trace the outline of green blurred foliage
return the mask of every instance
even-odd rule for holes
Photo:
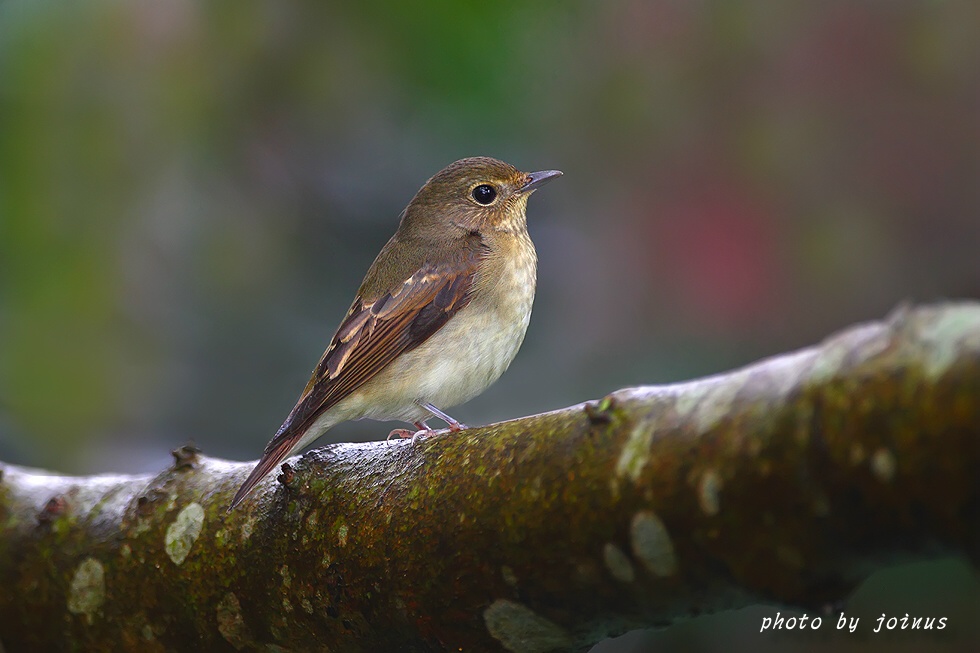
[[[768,1],[743,3],[658,1],[437,3],[272,1],[0,1],[0,459],[78,472],[158,469],[172,447],[191,439],[211,454],[254,459],[289,410],[374,255],[394,229],[399,211],[426,178],[457,157],[489,153],[526,169],[561,168],[567,174],[530,203],[530,228],[541,257],[538,300],[525,347],[501,382],[453,415],[473,424],[564,406],[630,384],[679,381],[810,343],[851,322],[881,316],[898,302],[980,294],[980,100],[978,4],[969,0],[910,3]],[[362,423],[340,426],[327,439],[379,439],[391,426]]]

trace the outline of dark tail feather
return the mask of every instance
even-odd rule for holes
[[[293,440],[284,438],[277,442],[273,441],[264,453],[262,457],[235,495],[229,507],[228,512],[233,510],[248,496],[258,483],[288,456],[292,448]]]

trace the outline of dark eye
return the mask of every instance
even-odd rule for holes
[[[487,184],[483,184],[475,187],[472,192],[473,199],[478,203],[482,205],[488,205],[493,202],[497,195],[496,189],[492,186]]]

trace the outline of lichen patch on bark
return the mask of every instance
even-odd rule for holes
[[[91,625],[105,599],[105,574],[103,565],[94,558],[88,557],[77,567],[71,581],[67,603],[67,608],[71,613],[85,615],[87,622]]]
[[[189,504],[179,512],[176,518],[168,527],[165,536],[165,549],[169,557],[176,565],[180,565],[184,562],[203,529],[205,514],[201,505],[195,502]]]
[[[713,469],[709,469],[701,475],[698,487],[698,496],[699,504],[702,510],[706,515],[711,516],[717,515],[720,510],[720,497],[722,482],[718,473]]]
[[[634,554],[650,572],[657,576],[661,577],[673,575],[677,570],[677,561],[672,541],[665,526],[659,517],[651,511],[640,511],[634,515],[631,525],[631,542]]]
[[[484,621],[490,634],[512,653],[542,653],[567,648],[571,642],[570,636],[562,627],[539,615],[523,604],[498,598],[484,612]]]
[[[877,479],[883,483],[888,483],[893,479],[896,471],[896,462],[895,457],[889,449],[885,448],[880,448],[874,452],[870,460],[870,466],[873,473]]]
[[[638,481],[643,470],[649,461],[651,446],[654,434],[654,420],[640,419],[629,432],[616,465],[616,478],[628,477],[634,483]]]
[[[610,542],[605,544],[603,550],[603,557],[606,568],[615,579],[625,583],[629,583],[633,582],[635,578],[635,574],[632,563],[624,552],[614,544]]]

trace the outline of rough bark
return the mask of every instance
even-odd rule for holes
[[[812,348],[763,361],[742,370],[683,384],[625,389],[600,400],[541,415],[421,440],[331,445],[290,460],[290,468],[266,481],[243,507],[227,515],[227,502],[253,463],[231,463],[179,449],[174,466],[155,476],[68,477],[0,465],[0,639],[8,652],[27,650],[513,651],[517,652],[576,651],[627,629],[667,625],[675,618],[763,602],[818,608],[842,599],[869,573],[901,561],[954,554],[979,559],[980,303],[959,303],[897,311],[883,322],[854,327]]]

